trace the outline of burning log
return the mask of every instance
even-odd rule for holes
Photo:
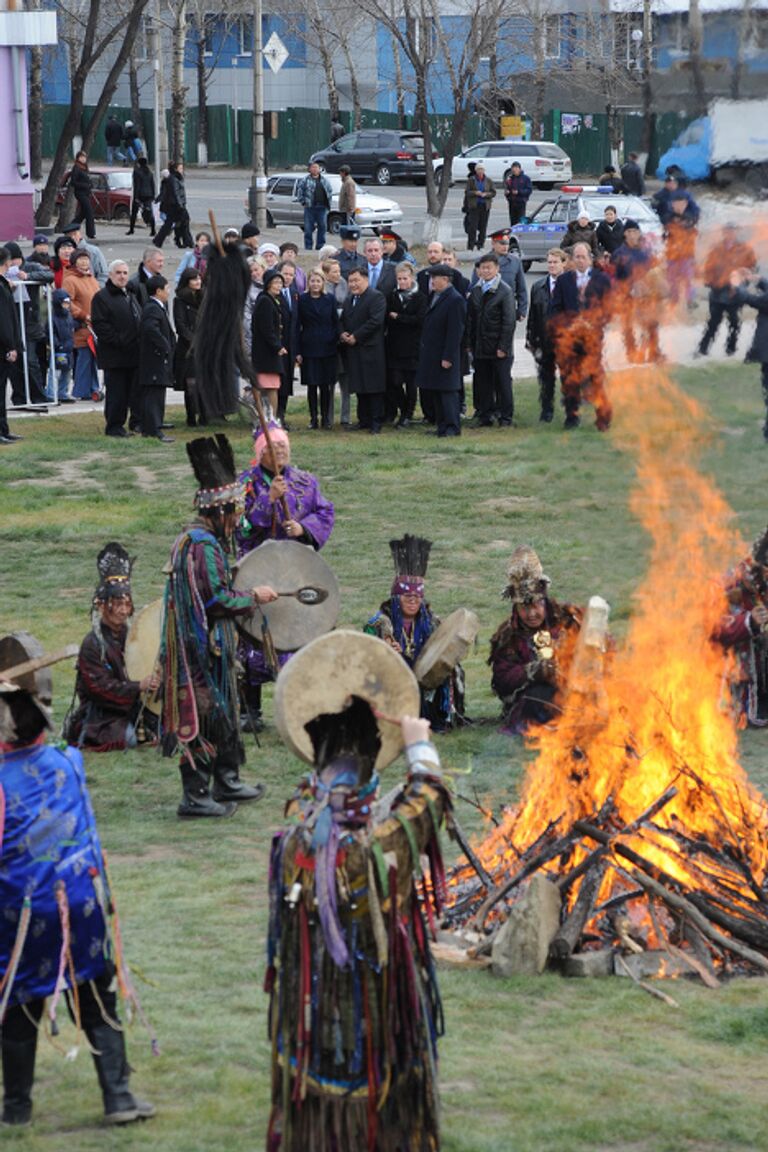
[[[493,886],[493,880],[474,852],[454,813],[452,811],[447,818],[447,825],[449,833],[457,842],[485,887],[490,890]]]
[[[549,954],[550,962],[562,962],[575,950],[587,922],[592,916],[594,903],[600,889],[608,863],[605,859],[601,859],[594,863],[586,873],[582,882],[573,908],[550,945]]]

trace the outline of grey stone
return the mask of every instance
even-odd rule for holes
[[[642,979],[650,977],[673,977],[691,975],[691,967],[679,959],[662,950],[653,950],[635,954],[620,955],[615,957],[614,971],[617,976],[630,977],[637,979]]]
[[[492,971],[500,976],[540,974],[546,966],[549,947],[560,926],[561,899],[559,890],[541,874],[537,874],[532,879],[525,893],[511,909],[508,918],[495,937],[492,950]]]
[[[612,975],[614,970],[614,958],[611,950],[600,950],[573,954],[566,959],[562,967],[563,974],[568,977],[581,978],[593,978],[604,977]]]

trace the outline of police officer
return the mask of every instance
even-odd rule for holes
[[[361,231],[359,227],[352,225],[341,225],[339,231],[341,246],[337,258],[345,281],[353,269],[367,267],[367,262],[357,249],[357,243],[361,235]]]

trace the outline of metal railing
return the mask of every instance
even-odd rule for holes
[[[9,411],[23,410],[45,412],[52,406],[58,406],[58,386],[55,356],[55,343],[53,323],[53,304],[52,295],[56,285],[52,283],[44,283],[30,279],[10,281],[18,311],[22,351],[21,362],[24,384],[24,403],[12,402],[7,406]],[[21,288],[35,289],[45,296],[47,307],[47,328],[49,351],[47,370],[44,388],[44,400],[33,399],[30,381],[30,355],[27,336],[27,323],[24,294]],[[34,360],[41,369],[42,382],[42,367],[34,351]]]

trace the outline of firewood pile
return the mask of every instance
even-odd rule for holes
[[[571,974],[672,975],[689,974],[714,987],[724,975],[768,972],[768,893],[752,872],[746,853],[724,814],[717,837],[689,834],[674,812],[679,789],[672,785],[630,823],[622,822],[610,797],[591,818],[574,820],[567,828],[560,819],[549,823],[534,842],[517,854],[513,842],[495,870],[481,859],[457,825],[454,832],[467,857],[449,876],[450,903],[443,923],[465,942],[470,957],[494,956],[509,919],[529,897],[533,881],[546,881],[550,915],[536,913],[536,932],[544,937],[546,966]],[[716,794],[704,781],[698,781],[708,803],[718,804]],[[586,967],[574,961],[589,957]]]

